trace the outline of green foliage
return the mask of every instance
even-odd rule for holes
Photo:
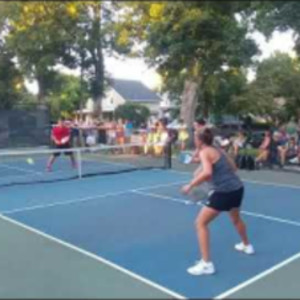
[[[268,37],[272,34],[274,30],[286,31],[288,29],[293,29],[298,33],[300,29],[300,3],[297,1],[260,1],[253,5],[252,9],[254,10],[256,15],[254,19],[255,21],[256,28],[264,33]]]
[[[131,120],[135,126],[139,126],[143,123],[146,123],[147,120],[150,116],[150,110],[145,106],[140,104],[132,103],[125,103],[125,104],[118,106],[115,112],[115,116],[118,120],[120,118],[124,120]]]
[[[234,104],[234,99],[239,96],[243,94],[247,86],[247,81],[246,77],[244,73],[241,69],[228,69],[230,70],[223,71],[208,77],[207,80],[203,86],[203,90],[204,100],[208,102],[211,108],[210,110],[217,118],[222,116],[224,114],[229,114],[238,115],[240,110],[236,108]],[[198,112],[203,111],[203,106],[201,101],[198,106]]]
[[[118,32],[113,23],[110,19],[114,5],[108,5],[104,2],[86,1],[77,2],[73,1],[64,2],[56,1],[39,1],[34,3],[28,2],[11,2],[6,4],[0,3],[0,8],[6,9],[0,12],[0,23],[6,31],[5,42],[8,47],[14,52],[18,59],[18,63],[23,73],[27,76],[38,81],[39,89],[39,98],[41,102],[48,94],[54,81],[55,73],[53,69],[58,63],[72,69],[81,68],[83,80],[87,81],[91,97],[95,100],[100,100],[103,94],[104,88],[104,76],[103,49],[113,48],[116,43],[112,41],[118,37],[112,33]]]
[[[171,99],[180,106],[185,82],[194,82],[199,87],[195,98],[198,103],[195,113],[199,115],[216,114],[246,114],[250,112],[270,116],[274,118],[287,118],[294,115],[300,105],[300,70],[299,62],[283,55],[278,55],[257,65],[257,79],[250,84],[246,83],[244,69],[253,63],[252,58],[258,51],[256,44],[247,34],[256,27],[269,38],[275,30],[293,29],[296,33],[296,51],[300,54],[300,2],[292,1],[159,1],[110,2],[100,1],[70,1],[4,2],[0,0],[0,48],[5,50],[0,53],[0,107],[7,108],[26,102],[36,105],[36,98],[27,94],[23,84],[24,78],[37,80],[39,87],[38,100],[48,102],[55,117],[62,111],[68,113],[79,108],[80,99],[92,98],[100,103],[105,87],[105,80],[103,50],[129,56],[141,56],[147,59],[148,66],[156,67],[163,80],[162,92],[168,92]],[[82,86],[77,78],[58,75],[54,68],[58,65],[81,70]],[[274,98],[285,98],[285,103],[279,107]],[[130,108],[131,113],[137,113],[136,108]]]
[[[23,83],[23,79],[20,73],[16,68],[12,60],[12,56],[3,50],[0,53],[0,109],[10,109],[19,102],[22,98],[22,93],[25,93]]]
[[[300,30],[300,1],[260,1],[253,4],[252,11],[253,20],[256,28],[269,38],[276,29],[282,32],[292,29],[295,33],[295,49],[299,55],[300,51],[300,36],[299,38]]]
[[[257,67],[257,71],[256,80],[250,84],[248,86],[244,94],[243,94],[235,98],[237,110],[246,114],[250,112],[256,114],[268,116],[274,119],[287,119],[292,116],[297,116],[297,109],[300,104],[300,87],[299,83],[300,77],[300,65],[298,60],[294,60],[287,54],[278,53],[273,56],[261,62]]]
[[[243,149],[240,149],[239,152],[240,155],[248,155],[253,157],[257,157],[259,153],[259,149],[251,148],[247,149],[247,148]]]
[[[88,98],[87,84],[81,85],[80,81],[77,77],[69,75],[56,74],[52,90],[49,94],[46,99],[47,103],[50,108],[52,119],[57,120],[60,116],[70,117],[75,110],[79,110],[81,106],[83,106]]]
[[[66,15],[65,10],[65,4],[52,2],[46,3],[41,1],[36,3],[24,2],[11,2],[6,4],[6,25],[7,34],[5,38],[5,45],[18,57],[18,63],[23,74],[30,78],[38,81],[39,89],[39,96],[40,102],[46,96],[54,76],[53,68],[56,64],[65,59],[68,53],[68,45],[70,41],[70,37],[67,31],[63,29],[60,22],[58,22],[58,18],[67,21],[69,29],[73,27],[75,22],[69,22],[70,18],[63,18],[62,16]]]
[[[147,59],[150,66],[155,66],[162,76],[164,83],[164,90],[171,92],[172,98],[179,99],[182,94],[185,80],[190,80],[199,84],[198,99],[200,109],[209,110],[214,106],[216,91],[211,91],[218,88],[211,82],[216,81],[216,76],[222,72],[222,67],[226,66],[230,69],[250,65],[252,56],[258,52],[255,42],[247,37],[248,28],[246,23],[239,23],[234,15],[249,7],[249,3],[242,4],[236,2],[204,1],[180,1],[178,2],[145,2],[125,4],[128,12],[123,22],[123,27],[128,29],[138,42],[147,42],[142,53]],[[205,96],[210,95],[209,99]]]

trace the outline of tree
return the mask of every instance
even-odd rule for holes
[[[68,53],[68,45],[70,38],[67,31],[62,28],[57,20],[58,16],[68,24],[68,28],[73,27],[74,21],[71,17],[66,18],[66,4],[41,1],[36,3],[22,2],[1,3],[1,8],[5,7],[6,16],[4,25],[6,34],[5,37],[5,45],[13,52],[17,59],[17,63],[22,73],[29,78],[37,80],[39,89],[38,96],[39,103],[42,103],[49,90],[54,79],[55,73],[53,68],[58,62],[67,61],[71,59]]]
[[[204,97],[211,105],[211,112],[215,117],[220,118],[225,114],[240,116],[240,110],[234,104],[234,99],[244,93],[247,87],[247,80],[245,72],[239,68],[235,69],[230,69],[211,76],[204,87],[204,92],[203,90]],[[201,111],[201,105],[199,110],[198,113],[202,112]]]
[[[300,76],[300,65],[298,59],[292,59],[288,54],[276,53],[276,54],[258,64],[256,78],[247,88],[244,94],[236,97],[235,104],[238,110],[245,113],[250,112],[271,117],[273,120],[278,119],[284,120],[297,115],[297,109],[300,104],[300,88],[299,84]]]
[[[300,40],[299,36],[300,30],[300,3],[297,1],[259,1],[252,4],[252,10],[250,10],[252,18],[256,28],[264,34],[269,38],[275,30],[284,31],[290,29],[294,30],[297,35],[295,35],[296,39],[296,49],[300,54]]]
[[[85,104],[88,97],[88,91],[87,84],[81,85],[79,78],[71,75],[65,75],[57,73],[55,77],[53,88],[49,93],[50,94],[46,97],[46,101],[50,109],[52,119],[57,119],[62,116],[69,117],[75,112],[73,111],[79,110],[81,106]]]
[[[23,78],[19,71],[16,68],[12,60],[12,55],[3,48],[0,48],[0,109],[10,109],[22,100],[22,97],[25,93],[25,89],[23,83]]]
[[[254,3],[250,15],[252,15],[253,22],[256,28],[257,29],[267,36],[267,38],[271,37],[272,33],[276,30],[283,32],[291,29],[294,33],[295,46],[295,50],[299,56],[300,52],[300,3],[297,1],[269,1],[267,2],[262,2]],[[295,90],[295,85],[287,83],[291,85],[291,89]],[[298,116],[300,119],[300,110],[298,107]]]
[[[242,4],[237,2],[201,1],[183,1],[179,2],[147,2],[126,4],[127,12],[124,18],[123,25],[140,43],[146,41],[146,45],[142,53],[148,58],[148,63],[157,68],[167,86],[173,85],[179,75],[180,77],[182,107],[189,103],[190,109],[182,109],[182,118],[189,124],[193,121],[195,109],[197,102],[201,105],[204,116],[207,116],[211,108],[211,102],[204,96],[205,86],[210,82],[212,77],[222,71],[222,67],[235,68],[246,66],[251,63],[251,57],[258,52],[255,43],[247,37],[248,27],[243,23],[238,21],[235,16],[239,12],[248,7],[250,3]]]
[[[118,106],[116,110],[115,111],[115,117],[119,119],[119,118],[125,120],[131,120],[136,127],[140,126],[142,123],[146,123],[147,120],[150,116],[150,110],[145,106],[140,104],[132,103],[125,103],[125,104]]]
[[[113,4],[97,1],[75,2],[62,2],[40,1],[35,3],[23,2],[0,3],[3,12],[0,16],[0,20],[5,28],[5,42],[16,55],[20,68],[24,74],[30,78],[37,80],[39,88],[38,99],[42,102],[48,94],[55,79],[56,72],[54,68],[59,64],[72,69],[81,68],[81,82],[86,81],[89,87],[89,93],[96,102],[100,103],[105,87],[105,81],[103,55],[103,49],[124,51],[124,47],[120,46],[118,31],[111,20],[113,8]]]

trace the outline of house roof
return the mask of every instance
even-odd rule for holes
[[[142,82],[133,80],[129,80],[113,79],[111,82],[111,86],[126,100],[136,102],[152,102],[157,103],[161,101],[162,99],[154,92],[144,85],[143,84]]]

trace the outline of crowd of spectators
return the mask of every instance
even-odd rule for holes
[[[87,147],[99,144],[113,145],[136,144],[144,144],[143,150],[144,154],[162,155],[163,147],[170,136],[170,128],[176,133],[173,138],[176,151],[184,151],[188,149],[193,139],[193,131],[188,129],[187,125],[182,120],[170,122],[163,120],[150,120],[145,124],[136,127],[131,120],[117,120],[99,121],[96,119],[88,119],[83,122],[75,119],[71,121],[66,121],[72,132],[72,147]],[[261,167],[266,164],[270,163],[277,164],[282,167],[288,164],[300,164],[300,121],[297,123],[293,118],[287,123],[265,131],[259,145],[255,145],[251,142],[252,134],[251,130],[238,130],[233,134],[229,136],[223,136],[222,133],[216,135],[215,142],[236,159],[244,153],[244,149],[253,149],[252,156],[255,160],[256,167]],[[194,127],[198,124],[205,125],[205,120],[197,120]]]
[[[255,163],[257,168],[263,167],[265,165],[272,165],[276,164],[280,167],[286,166],[287,164],[294,165],[300,164],[300,119],[298,123],[292,118],[289,122],[269,129],[264,132],[263,137],[257,148],[251,144],[251,132],[243,131],[242,130],[232,137],[228,139],[228,142],[226,146],[227,151],[231,152],[231,153],[236,159],[245,148],[254,148],[255,152],[252,152],[255,157]]]
[[[65,122],[71,130],[71,135],[72,147],[88,147],[101,144],[109,145],[113,146],[117,145],[121,146],[125,144],[135,144],[144,145],[143,150],[144,154],[162,155],[164,146],[171,137],[170,134],[170,128],[168,128],[166,120],[150,120],[146,124],[142,124],[139,126],[135,126],[131,120],[124,120],[120,119],[116,121],[112,120],[104,121],[99,121],[96,119],[88,119],[84,121],[75,120],[69,120]],[[181,148],[185,150],[186,146],[185,143],[189,137],[187,132],[186,126],[180,131]]]

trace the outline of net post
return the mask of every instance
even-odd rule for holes
[[[81,179],[82,177],[82,162],[81,151],[82,150],[78,149],[76,151],[77,162],[78,168],[78,178]]]
[[[172,167],[172,143],[173,142],[169,141],[165,144],[164,151],[165,149],[164,158],[164,168],[167,169],[171,169]]]

